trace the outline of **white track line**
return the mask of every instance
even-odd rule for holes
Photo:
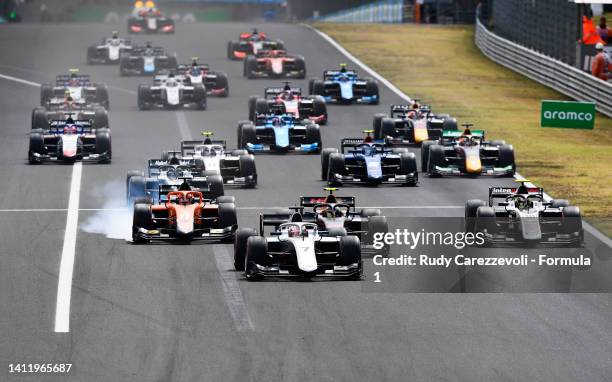
[[[175,113],[176,117],[177,123],[182,140],[192,140],[192,135],[187,122],[185,115],[183,111],[178,111]]]
[[[35,87],[39,87],[42,85],[41,84],[34,82],[29,81],[19,78],[6,75],[0,74],[0,78],[2,78],[8,80]]]
[[[237,279],[237,272],[233,272],[234,265],[229,253],[224,245],[214,245],[213,248],[216,265],[219,273],[225,300],[237,330],[240,332],[254,331],[255,327],[251,319],[245,304]]]
[[[386,86],[398,96],[408,102],[410,102],[411,98],[385,78],[360,60],[354,56],[327,34],[307,24],[300,24],[314,32],[329,43],[340,52],[371,75]],[[612,240],[600,231],[585,221],[583,221],[583,228],[607,245],[612,248]],[[518,173],[516,173],[514,178],[519,179],[524,178]],[[545,194],[545,198],[552,199],[548,194]]]
[[[71,291],[72,289],[72,282],[76,245],[79,210],[79,202],[82,171],[82,162],[76,162],[73,167],[66,225],[58,281],[55,322],[55,332],[64,333],[69,332]]]

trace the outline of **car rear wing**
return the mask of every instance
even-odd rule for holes
[[[197,191],[202,193],[205,201],[211,201],[212,199],[210,194],[210,190],[206,181],[205,178],[193,178],[187,181],[192,191]],[[158,187],[158,197],[159,203],[163,203],[168,201],[168,193],[175,191],[179,191],[181,185],[160,184]]]
[[[67,75],[57,75],[56,78],[56,86],[65,86],[69,84],[69,81],[73,80],[77,80],[80,86],[84,86],[90,84],[91,80],[89,75],[79,75],[75,76]]]
[[[192,64],[181,64],[177,65],[177,70],[180,71],[186,71],[190,70],[193,66]],[[208,71],[210,70],[210,66],[207,64],[197,64],[196,67],[203,71]]]
[[[300,206],[305,207],[314,207],[315,205],[329,203],[328,196],[300,196]],[[355,207],[355,197],[349,196],[335,196],[335,201],[336,199],[335,203],[347,205],[350,207]]]
[[[288,222],[291,218],[292,214],[268,213],[261,213],[260,216],[260,223],[259,225],[260,235],[263,236],[265,235],[265,227],[274,227],[275,230],[280,224]],[[288,208],[296,212],[300,212],[304,207],[299,207],[296,206]]]
[[[342,153],[346,153],[346,149],[354,149],[359,145],[365,144],[364,138],[345,138],[341,140],[341,146],[340,148]],[[392,152],[392,150],[385,147],[383,151],[386,152]],[[384,145],[381,140],[376,142],[376,143],[382,146],[384,146]]]
[[[495,186],[493,187],[489,187],[489,205],[493,206],[495,200],[501,199],[505,200],[509,196],[513,195],[517,193],[520,187],[503,187]],[[537,187],[527,187],[527,191],[528,195],[535,195],[540,196],[543,200],[544,196],[544,189]]]
[[[76,133],[79,134],[85,133],[89,133],[93,132],[92,123],[90,120],[74,120],[72,123],[68,124],[66,120],[50,120],[49,125],[48,132],[52,134],[63,134],[64,129],[67,125],[71,125],[75,126],[77,130]]]
[[[181,150],[180,152],[182,156],[190,156],[195,154],[195,148],[196,146],[216,144],[214,145],[222,145],[225,151],[227,144],[225,140],[186,140],[181,142]]]
[[[265,89],[264,94],[266,98],[273,98],[277,96],[281,93],[287,90],[285,87],[268,87],[266,88]],[[289,89],[293,94],[301,96],[302,92],[301,88],[299,87],[290,87]]]
[[[325,70],[323,74],[323,81],[331,79],[336,76],[340,75],[342,72],[338,70]],[[343,73],[343,74],[350,75],[357,77],[358,77],[357,72],[358,71],[352,70],[348,70]]]
[[[131,51],[131,55],[134,56],[140,56],[144,55],[148,47],[144,46],[134,46]],[[161,56],[165,55],[165,52],[163,47],[153,47],[149,48],[152,50],[153,55],[157,56]]]
[[[459,138],[464,135],[464,131],[458,130],[444,130],[442,136],[442,138],[450,139],[454,139]],[[469,135],[481,137],[483,141],[485,138],[485,131],[483,130],[471,130]]]

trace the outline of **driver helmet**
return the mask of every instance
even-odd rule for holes
[[[148,49],[152,48],[152,45],[150,41],[148,41],[145,43],[145,47]]]
[[[526,199],[522,197],[517,197],[515,200],[515,206],[519,209],[524,210],[522,209],[527,209],[529,208],[531,203]]]
[[[296,225],[294,225],[290,227],[288,231],[288,236],[291,237],[299,237],[300,235],[300,228]]]
[[[67,123],[64,128],[63,131],[64,134],[69,134],[67,135],[75,134],[77,131],[77,127],[72,123]]]
[[[112,34],[112,39],[118,39],[119,37],[118,38],[118,33],[117,31],[113,31]]]
[[[341,65],[340,73],[341,71],[341,73],[345,73],[347,72],[347,68],[346,65]]]
[[[407,113],[407,118],[412,119],[414,119],[416,117],[416,113],[415,111],[411,111]]]
[[[292,101],[294,98],[294,96],[291,90],[287,90],[282,93],[281,94],[281,98],[286,101]]]
[[[176,156],[172,156],[174,157],[170,158],[169,163],[171,165],[178,165],[180,164],[180,160]]]

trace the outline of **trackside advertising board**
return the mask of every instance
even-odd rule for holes
[[[595,103],[587,102],[559,101],[549,100],[543,100],[541,108],[541,127],[575,128],[576,129],[593,129],[595,120]]]

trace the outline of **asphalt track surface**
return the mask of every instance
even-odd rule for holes
[[[226,43],[252,24],[178,24],[176,36],[134,37],[139,43],[149,39],[187,62],[194,55],[230,76],[231,96],[227,99],[210,99],[208,111],[137,111],[135,89],[148,78],[119,78],[117,66],[85,66],[86,47],[124,25],[13,25],[0,28],[0,73],[34,82],[51,82],[55,75],[75,66],[110,86],[110,119],[113,143],[113,162],[109,165],[83,165],[79,219],[73,279],[69,333],[54,333],[57,288],[72,170],[72,165],[26,165],[27,140],[31,110],[39,101],[39,88],[0,78],[0,274],[0,380],[143,381],[290,381],[504,380],[608,381],[612,371],[612,300],[607,293],[549,294],[364,293],[363,284],[373,281],[368,273],[362,282],[276,282],[248,283],[231,268],[232,245],[131,245],[121,238],[132,217],[121,212],[88,210],[121,206],[126,171],[144,167],[147,159],[178,145],[181,138],[197,137],[201,130],[211,130],[234,147],[237,121],[246,118],[248,95],[262,94],[264,87],[278,83],[272,80],[247,80],[242,77],[242,64],[225,59]],[[486,198],[488,185],[510,184],[510,179],[468,178],[430,179],[423,177],[418,187],[346,187],[341,193],[355,195],[360,206],[382,206],[387,216],[461,216],[466,198]],[[226,192],[237,196],[240,226],[255,226],[260,207],[294,205],[299,195],[321,195],[318,155],[258,155],[259,188]],[[268,24],[258,26],[270,35],[283,38],[290,51],[305,55],[310,78],[347,59],[313,32],[297,25]],[[360,136],[360,130],[371,127],[371,116],[402,100],[386,88],[381,88],[381,106],[329,106],[330,124],[321,128],[324,147],[337,146],[341,137]],[[25,362],[70,362],[74,364],[71,376],[9,376],[7,364]],[[577,290],[589,280],[574,274],[572,288]],[[603,279],[610,266],[602,262]],[[306,89],[307,81],[292,82]]]

